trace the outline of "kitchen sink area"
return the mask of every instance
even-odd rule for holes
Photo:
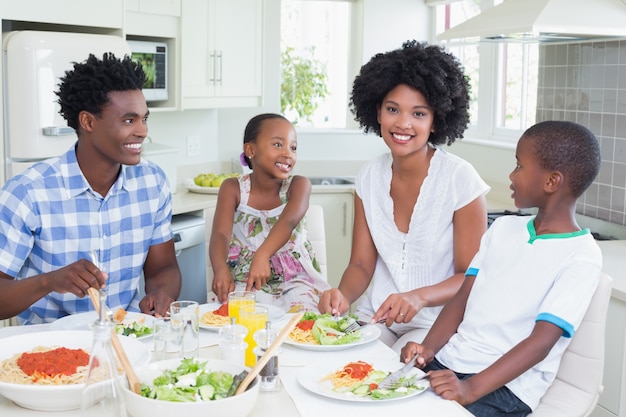
[[[355,185],[355,176],[316,176],[314,177],[307,177],[310,181],[312,185],[316,186],[319,185],[323,186],[338,185]]]

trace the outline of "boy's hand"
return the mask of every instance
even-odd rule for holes
[[[400,355],[400,359],[403,363],[407,363],[410,361],[415,360],[417,368],[424,368],[425,365],[431,362],[434,357],[434,352],[430,349],[421,344],[413,342],[408,342],[401,350]],[[416,361],[414,358],[417,357]]]
[[[453,371],[449,370],[437,370],[430,372],[430,385],[432,390],[443,399],[456,401],[462,405],[467,405],[477,400],[472,394],[470,378],[465,380],[459,380]]]

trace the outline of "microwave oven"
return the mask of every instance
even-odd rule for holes
[[[163,101],[168,99],[168,48],[166,43],[159,42],[128,40],[131,51],[131,59],[139,63],[142,67],[146,75],[146,80],[143,87],[143,91],[146,101]]]

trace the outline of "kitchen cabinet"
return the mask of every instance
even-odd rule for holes
[[[33,22],[60,25],[68,25],[95,28],[122,28],[124,19],[124,0],[109,0],[95,11],[93,2],[81,0],[57,0],[53,1],[47,0],[22,0],[18,1],[12,0],[0,0],[0,19],[23,22]]]
[[[176,16],[180,17],[181,11],[181,0],[125,0],[125,10],[139,13],[163,15]]]
[[[225,107],[256,107],[260,105],[262,90],[262,78],[263,0],[184,0],[182,4],[181,29],[181,79],[182,109]]]
[[[326,241],[328,281],[333,287],[337,287],[341,279],[343,273],[348,264],[350,257],[352,242],[353,219],[354,213],[353,209],[354,203],[353,192],[342,187],[346,191],[332,192],[329,190],[325,192],[315,190],[311,193],[310,200],[310,204],[316,204],[322,206],[324,213],[324,221]]]

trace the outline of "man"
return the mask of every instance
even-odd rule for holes
[[[141,159],[141,146],[147,134],[148,107],[142,92],[145,76],[143,70],[127,56],[120,60],[109,52],[100,59],[91,54],[84,63],[78,63],[62,77],[57,94],[61,114],[76,131],[79,140],[66,154],[36,164],[7,181],[0,192],[0,319],[18,315],[21,325],[48,322],[67,315],[92,309],[87,289],[106,287],[108,307],[165,316],[171,302],[180,294],[181,277],[175,255],[171,229],[171,195],[164,172],[156,165]],[[139,301],[138,288],[142,270],[145,276],[145,297]]]

